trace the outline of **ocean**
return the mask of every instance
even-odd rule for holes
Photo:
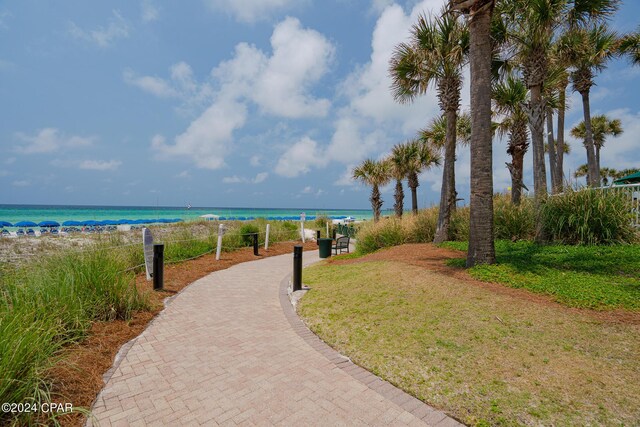
[[[227,218],[250,217],[260,218],[275,217],[299,217],[303,211],[308,216],[326,215],[331,216],[350,216],[358,220],[364,220],[372,218],[371,210],[354,209],[350,210],[338,209],[311,209],[307,208],[285,209],[259,208],[198,207],[161,207],[123,206],[66,206],[44,205],[0,205],[0,221],[7,221],[13,223],[21,221],[28,221],[39,222],[49,220],[61,223],[70,220],[81,221],[86,220],[153,219],[164,218],[168,219],[179,218],[185,221],[194,221],[199,220],[201,215],[212,214]],[[391,211],[383,211],[383,215],[388,215]]]

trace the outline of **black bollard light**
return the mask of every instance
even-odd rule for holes
[[[319,240],[321,235],[321,231],[319,230],[317,230],[316,233],[316,240],[318,246],[319,244]]]
[[[259,255],[258,250],[258,233],[254,233],[252,234],[253,242],[253,247],[254,255],[257,256]]]
[[[293,262],[293,291],[302,290],[302,262],[303,246],[299,245],[294,245]]]
[[[163,290],[163,277],[164,249],[164,244],[154,244],[153,249],[153,290]]]

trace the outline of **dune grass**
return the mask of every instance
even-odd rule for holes
[[[540,425],[635,425],[640,418],[640,326],[601,323],[588,316],[569,311],[559,306],[538,304],[503,295],[416,267],[394,262],[364,262],[345,265],[319,265],[304,270],[304,282],[312,288],[300,302],[300,313],[309,327],[324,340],[358,364],[432,405],[471,425],[485,426]]]
[[[46,372],[57,362],[62,348],[85,338],[93,321],[128,320],[135,311],[149,309],[147,297],[138,293],[134,284],[135,273],[145,270],[142,243],[131,243],[132,236],[114,233],[96,237],[95,243],[82,246],[40,253],[40,257],[14,264],[0,263],[0,402],[27,403],[54,402],[61,397],[51,396],[51,382]],[[152,229],[157,242],[165,243],[165,263],[171,263],[193,258],[215,250],[217,243],[217,223],[190,223],[162,229]],[[223,242],[223,250],[232,251],[247,244],[244,234],[248,228],[246,223],[234,222],[229,224]],[[270,239],[271,243],[296,239],[299,230],[294,223],[272,223]],[[42,414],[33,413],[15,414],[0,413],[0,424],[32,424],[43,421]],[[251,223],[251,228],[260,230],[260,243],[264,244],[266,221],[258,220]]]
[[[514,288],[524,288],[533,292],[550,295],[559,302],[569,306],[596,309],[611,309],[618,308],[636,311],[640,310],[640,244],[595,246],[540,245],[527,241],[513,242],[503,241],[496,241],[497,265],[482,265],[471,268],[468,272],[478,280],[501,283]],[[467,242],[447,242],[442,246],[467,251]],[[450,265],[464,267],[465,259],[451,260]]]

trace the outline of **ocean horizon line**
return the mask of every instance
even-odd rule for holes
[[[75,204],[26,204],[0,203],[0,207],[21,207],[44,208],[122,208],[166,209],[175,209],[194,210],[213,209],[236,210],[289,210],[342,211],[367,211],[372,208],[330,208],[308,207],[251,207],[229,206],[177,206],[155,205],[95,205],[89,204],[85,205]],[[394,209],[392,207],[387,209],[381,209],[384,211]]]

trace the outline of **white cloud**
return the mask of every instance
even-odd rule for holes
[[[151,22],[155,21],[159,19],[159,10],[157,6],[150,0],[143,0],[141,4],[141,17],[144,22]]]
[[[192,122],[186,131],[175,138],[174,144],[167,144],[164,137],[160,135],[154,136],[152,140],[152,149],[156,150],[159,158],[167,160],[177,156],[187,157],[192,160],[198,168],[217,169],[224,165],[224,158],[230,149],[233,131],[243,126],[246,120],[247,110],[244,105],[230,100],[220,99],[206,110],[202,115]]]
[[[19,145],[15,146],[14,150],[19,153],[28,154],[51,153],[66,148],[78,148],[90,146],[94,143],[96,137],[66,136],[55,128],[45,128],[40,130],[32,136],[19,132],[15,133],[15,138],[20,141]]]
[[[258,173],[253,180],[253,183],[258,184],[263,182],[267,179],[269,174],[266,172],[260,172],[262,173]]]
[[[126,83],[137,87],[147,92],[159,97],[164,98],[178,97],[179,93],[164,80],[158,77],[150,76],[136,76],[132,70],[126,69],[123,73],[123,78]]]
[[[118,39],[129,37],[129,26],[118,10],[112,10],[112,17],[109,21],[107,27],[99,27],[94,30],[84,30],[71,21],[69,28],[69,32],[74,38],[93,43],[102,48],[105,48],[110,46]]]
[[[239,183],[248,184],[246,183],[258,184],[263,182],[267,179],[269,174],[266,172],[259,173],[252,179],[235,175],[228,177],[224,177],[222,181],[223,183],[232,184],[241,184]]]
[[[190,175],[188,171],[186,170],[175,175],[176,178],[190,178]]]
[[[112,171],[117,170],[122,163],[121,161],[113,160],[108,161],[94,160],[84,160],[79,163],[78,166],[81,169],[87,170],[106,171]]]
[[[234,57],[230,60],[223,62],[211,73],[222,85],[222,92],[247,99],[257,104],[263,112],[274,115],[288,118],[321,117],[327,115],[331,102],[327,99],[316,99],[309,92],[310,87],[321,79],[328,71],[334,56],[334,46],[321,34],[314,30],[302,28],[298,19],[289,17],[275,26],[271,39],[272,55],[269,56],[252,45],[241,43],[236,46]]]
[[[9,29],[9,27],[7,23],[8,20],[14,16],[8,11],[4,10],[0,12],[0,30],[5,30]]]
[[[205,0],[206,4],[211,8],[215,10],[221,10],[231,14],[237,20],[241,22],[251,23],[266,19],[276,12],[288,9],[301,3],[300,0]]]
[[[287,177],[295,177],[309,172],[312,167],[324,167],[327,163],[327,158],[321,151],[318,146],[317,142],[308,137],[303,137],[286,150],[279,160],[275,168],[275,172],[279,175]]]
[[[260,156],[256,155],[254,155],[250,158],[250,162],[251,166],[257,167],[261,165],[261,160]]]
[[[301,192],[301,193],[306,194],[310,194],[313,190],[311,186],[306,186]]]
[[[199,84],[194,77],[191,67],[182,61],[171,67],[171,82],[151,76],[138,77],[131,71],[126,71],[123,76],[126,81],[158,96],[178,96],[189,99],[214,100],[212,104],[197,118],[192,122],[184,133],[176,137],[173,145],[167,144],[163,136],[154,137],[151,145],[160,158],[168,159],[174,156],[184,156],[189,158],[200,168],[217,169],[224,165],[224,157],[230,150],[234,131],[243,127],[247,119],[248,101],[255,102],[264,113],[290,118],[317,117],[326,116],[331,102],[326,99],[316,99],[308,91],[327,72],[334,53],[334,46],[323,36],[314,30],[302,28],[300,22],[294,18],[287,18],[275,26],[271,39],[273,53],[270,57],[254,46],[243,43],[237,44],[233,58],[218,65],[211,73],[211,78],[217,80],[219,87],[215,95],[208,82]],[[259,164],[259,157],[252,160],[253,165]],[[281,172],[286,176],[292,172]]]
[[[31,185],[31,182],[27,180],[17,180],[12,182],[12,186],[17,187],[26,187]]]
[[[247,179],[236,175],[229,177],[224,177],[222,181],[222,182],[227,184],[246,183],[247,181]]]

